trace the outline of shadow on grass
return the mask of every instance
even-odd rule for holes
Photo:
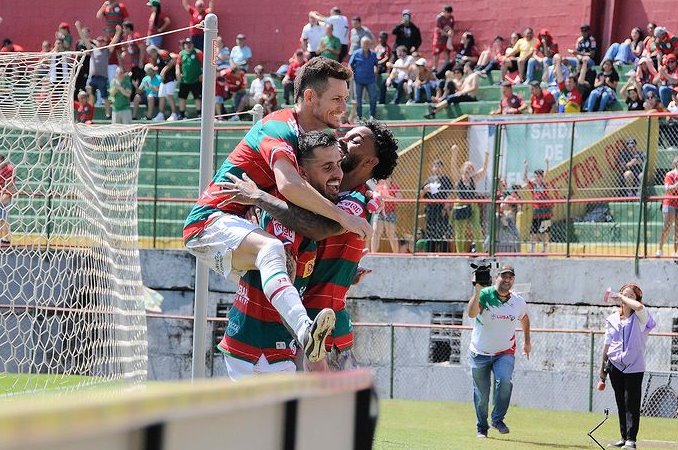
[[[562,444],[555,444],[551,442],[545,442],[525,440],[515,439],[500,439],[489,437],[488,436],[488,440],[493,440],[499,442],[529,444],[545,448],[551,448],[574,449],[588,449],[593,448],[589,445],[584,445]]]

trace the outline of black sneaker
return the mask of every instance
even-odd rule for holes
[[[499,422],[494,422],[492,423],[492,427],[496,429],[502,434],[508,434],[510,431],[507,425],[502,421],[497,421]]]

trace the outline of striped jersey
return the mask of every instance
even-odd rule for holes
[[[531,191],[534,200],[538,200],[538,203],[533,203],[533,218],[538,219],[550,219],[552,216],[552,211],[553,203],[547,202],[550,198],[549,192],[547,186],[538,182],[532,181],[528,181],[528,187]]]
[[[334,310],[336,315],[336,322],[333,334],[326,339],[326,347],[330,350],[334,344],[341,351],[352,347],[353,343],[352,325],[349,314],[346,310],[346,294],[352,283],[365,247],[365,241],[361,239],[354,233],[344,233],[326,239],[318,243],[317,258],[314,270],[303,298],[303,302],[310,317],[314,318],[322,308],[330,308]],[[337,206],[342,209],[357,216],[370,220],[371,216],[367,209],[367,204],[369,200],[366,195],[368,187],[364,185],[354,191],[341,194]]]
[[[224,337],[216,347],[221,351],[234,357],[256,364],[262,354],[271,363],[294,359],[297,348],[296,342],[283,323],[280,315],[263,293],[260,271],[250,270],[241,277],[233,303],[228,315],[229,320]],[[261,227],[282,241],[286,248],[290,249],[297,262],[294,286],[302,296],[313,271],[316,257],[316,242],[301,235],[286,227],[266,213],[262,213]]]
[[[183,235],[184,241],[188,241],[197,236],[203,229],[212,216],[219,211],[243,217],[249,206],[233,203],[222,206],[218,205],[227,197],[213,194],[221,189],[216,183],[230,181],[225,174],[231,174],[241,178],[244,172],[263,190],[270,193],[277,187],[272,167],[278,159],[285,158],[291,161],[298,170],[298,165],[296,157],[296,150],[298,146],[299,128],[297,115],[294,109],[286,108],[268,115],[262,120],[256,123],[238,144],[221,166],[206,189],[201,195],[185,221]]]

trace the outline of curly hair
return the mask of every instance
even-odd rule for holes
[[[366,121],[360,122],[360,125],[367,127],[372,131],[374,137],[379,163],[373,168],[373,178],[377,180],[385,179],[391,176],[397,164],[398,154],[398,142],[391,131],[382,123],[372,118]]]

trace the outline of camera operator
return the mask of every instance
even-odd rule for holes
[[[491,425],[502,434],[510,433],[504,421],[510,402],[512,387],[512,376],[514,368],[516,343],[515,331],[516,321],[520,321],[524,333],[523,352],[528,358],[531,350],[530,333],[530,323],[527,311],[526,301],[516,293],[511,292],[515,278],[514,266],[505,265],[501,267],[493,285],[490,285],[490,265],[475,266],[473,281],[474,291],[467,308],[469,318],[475,319],[470,345],[469,359],[473,380],[474,394],[473,398],[477,421],[477,438],[486,438],[488,433],[488,408],[492,373],[494,374],[495,384]]]

